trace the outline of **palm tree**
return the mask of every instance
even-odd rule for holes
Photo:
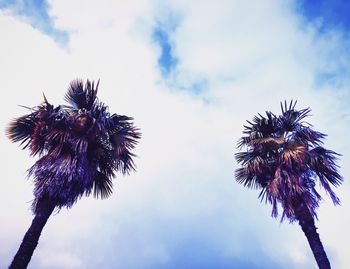
[[[27,171],[34,179],[34,199],[32,205],[34,218],[9,268],[14,269],[26,268],[37,245],[42,230],[52,212],[63,207],[69,208],[80,198],[84,195],[88,196],[92,193],[95,198],[107,198],[112,194],[112,179],[117,171],[127,174],[135,168],[133,159],[135,155],[131,152],[141,135],[137,128],[133,124],[131,117],[108,113],[108,107],[98,100],[97,96],[98,84],[88,81],[84,84],[82,80],[76,80],[71,82],[65,97],[70,105],[53,107],[44,96],[44,102],[40,105],[31,109],[31,113],[13,120],[9,125],[6,133],[12,142],[20,142],[24,149],[28,148],[32,156],[38,155],[40,159]]]
[[[242,166],[236,170],[235,177],[238,182],[249,188],[261,189],[260,195],[261,201],[272,204],[272,216],[277,217],[279,204],[282,209],[281,222],[286,218],[291,222],[298,221],[308,241],[319,268],[323,269],[330,268],[330,264],[315,227],[316,210],[322,197],[315,188],[317,180],[330,196],[335,205],[339,204],[339,199],[330,187],[342,184],[342,178],[338,172],[338,166],[336,162],[338,154],[323,147],[323,140],[326,135],[312,129],[311,125],[303,120],[312,111],[308,108],[299,110],[295,110],[296,102],[291,101],[288,106],[286,100],[281,106],[282,114],[277,116],[267,110],[266,116],[259,114],[253,118],[252,122],[248,121],[248,125],[244,127],[244,136],[238,141],[238,148],[243,150],[235,155],[236,159]]]

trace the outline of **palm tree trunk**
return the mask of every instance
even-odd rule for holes
[[[35,216],[30,227],[26,233],[18,250],[9,268],[10,269],[23,269],[27,268],[28,264],[37,245],[42,230],[53,211],[56,206],[51,202],[46,199],[41,199],[43,200],[38,201],[35,212]]]
[[[331,266],[318,233],[317,234],[317,229],[315,225],[314,218],[309,211],[304,205],[300,205],[296,212],[297,218],[302,229],[307,239],[316,261],[318,265],[319,269],[331,269]]]

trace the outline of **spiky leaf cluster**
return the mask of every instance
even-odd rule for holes
[[[244,127],[244,136],[238,141],[238,148],[242,151],[234,155],[241,167],[236,170],[235,176],[237,181],[247,187],[261,189],[261,200],[272,204],[272,216],[277,217],[278,213],[278,203],[282,206],[282,220],[286,217],[291,221],[297,220],[298,208],[305,207],[316,218],[316,210],[322,197],[316,189],[317,180],[330,196],[335,205],[340,201],[330,186],[339,186],[342,182],[342,178],[338,172],[338,166],[336,162],[338,154],[323,147],[323,140],[326,135],[312,129],[311,125],[303,120],[310,113],[310,108],[295,110],[296,102],[291,101],[288,105],[287,102],[281,103],[281,115],[276,115],[266,110],[266,116],[259,114]]]
[[[97,96],[98,84],[88,81],[84,84],[82,80],[74,80],[70,85],[65,99],[69,102],[70,106],[59,106],[55,107],[46,100],[40,105],[31,109],[31,113],[13,120],[7,128],[8,137],[14,142],[20,142],[24,149],[28,148],[33,156],[38,155],[39,159],[29,170],[29,175],[34,178],[34,194],[33,209],[36,210],[36,204],[41,198],[48,199],[54,202],[58,208],[71,206],[83,195],[93,194],[95,198],[107,198],[112,192],[112,179],[117,171],[128,173],[135,169],[133,158],[135,155],[131,152],[141,135],[139,131],[133,124],[131,117],[108,113],[108,107],[98,100]]]

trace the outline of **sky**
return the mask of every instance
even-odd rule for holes
[[[137,171],[127,176],[117,175],[114,181],[114,193],[108,200],[99,200],[86,196],[70,209],[63,209],[51,216],[45,227],[28,268],[73,269],[114,268],[147,269],[197,268],[302,269],[317,268],[305,237],[297,223],[280,222],[270,217],[271,207],[260,203],[259,191],[246,189],[235,181],[234,172],[238,167],[234,157],[237,141],[242,134],[244,122],[267,109],[279,114],[279,101],[298,99],[297,108],[311,107],[312,112],[308,120],[317,130],[328,134],[324,146],[342,154],[339,163],[344,182],[337,192],[342,204],[335,207],[325,193],[318,214],[317,227],[333,268],[346,269],[350,263],[348,252],[350,217],[349,157],[350,147],[347,139],[350,117],[348,102],[350,94],[349,17],[350,5],[345,1],[270,0],[266,1],[222,0],[214,1],[154,0],[122,1],[46,0],[0,0],[0,71],[2,94],[0,101],[0,144],[2,151],[0,200],[0,268],[8,267],[33,217],[30,208],[33,184],[25,172],[36,160],[5,137],[5,129],[10,120],[27,112],[21,105],[32,107],[43,101],[42,92],[52,104],[61,104],[71,79],[100,80],[99,99],[109,105],[110,111],[134,117],[135,124],[142,130],[142,138],[135,150]]]

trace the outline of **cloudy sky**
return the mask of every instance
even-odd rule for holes
[[[297,108],[311,107],[312,115],[308,120],[318,130],[328,134],[325,146],[342,154],[340,163],[345,182],[337,191],[343,205],[334,207],[326,194],[319,210],[318,230],[334,269],[345,269],[349,267],[350,188],[348,167],[350,147],[348,140],[350,116],[349,100],[350,94],[350,5],[346,1],[276,0],[261,1],[231,0],[204,1],[172,0],[97,1],[75,0],[0,0],[0,72],[1,84],[0,143],[2,151],[0,201],[0,268],[7,268],[31,222],[32,182],[26,179],[26,170],[35,160],[5,137],[5,126],[12,118],[28,112],[21,105],[34,106],[41,102],[43,91],[51,103],[61,104],[69,82],[76,78],[100,80],[99,98],[109,105],[111,112],[133,116],[143,135],[137,149],[137,172],[127,176],[116,176],[113,196],[106,200],[82,199],[70,210],[63,209],[49,219],[29,267],[33,269],[93,269],[97,268],[130,269],[214,268],[261,269],[308,269],[317,267],[304,235],[297,224],[282,223],[270,217],[270,205],[260,204],[257,190],[247,190],[234,181],[236,143],[242,133],[243,125],[256,114],[268,110],[279,113],[279,101],[297,99]]]

